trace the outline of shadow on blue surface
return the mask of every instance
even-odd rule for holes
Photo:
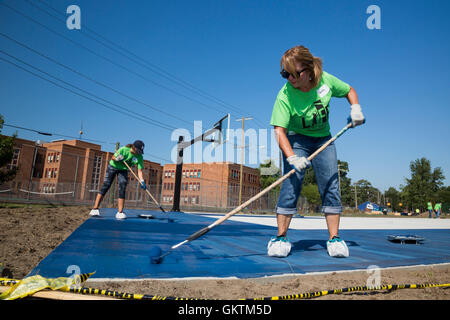
[[[84,273],[96,271],[92,278],[119,278],[138,279],[149,278],[228,277],[249,278],[276,275],[345,270],[365,269],[373,264],[381,268],[388,267],[443,263],[450,262],[450,237],[449,230],[341,230],[340,235],[346,242],[350,251],[350,257],[341,259],[329,257],[326,248],[327,230],[290,230],[288,236],[293,245],[290,256],[283,258],[267,257],[267,242],[276,232],[276,228],[262,225],[232,221],[227,221],[211,230],[208,234],[176,249],[159,264],[150,263],[149,252],[153,246],[158,246],[166,253],[171,246],[185,240],[188,236],[213,222],[217,219],[183,213],[135,210],[127,210],[127,219],[122,221],[114,219],[115,209],[101,209],[102,217],[90,217],[59,246],[33,269],[29,275],[39,274],[45,277],[55,277],[66,276],[75,270]],[[388,241],[387,236],[393,234],[418,234],[426,239],[423,244],[399,244]],[[142,219],[137,216],[143,213],[152,214],[155,219]]]

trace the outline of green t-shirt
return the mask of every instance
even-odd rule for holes
[[[436,211],[440,209],[441,209],[441,204],[440,203],[436,203],[434,208]]]
[[[131,167],[137,163],[138,169],[143,169],[143,156],[139,154],[132,154],[129,147],[124,146],[124,147],[119,148],[115,153],[115,158],[119,155],[123,155],[124,156],[124,160],[123,161],[126,161],[129,166]],[[122,163],[122,161],[117,161],[111,159],[109,163],[111,166],[119,170],[126,170],[128,169],[125,164]]]
[[[316,137],[324,137],[330,135],[329,114],[329,103],[332,97],[346,97],[350,90],[350,86],[332,75],[324,71],[320,80],[319,84],[308,92],[303,92],[295,88],[288,82],[282,87],[278,94],[274,105],[270,124],[273,126],[279,126],[285,128],[290,132],[292,131],[299,134]]]
[[[427,204],[427,208],[428,210],[432,210],[433,208],[433,206],[431,202],[428,202]]]

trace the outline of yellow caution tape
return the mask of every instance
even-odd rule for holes
[[[282,296],[267,297],[250,299],[239,299],[242,300],[284,300],[305,299],[309,299],[330,294],[339,294],[347,292],[364,291],[389,290],[404,289],[410,288],[411,289],[415,289],[431,287],[450,287],[450,284],[403,284],[399,285],[395,284],[393,285],[385,285],[374,287],[361,286],[337,289],[333,290],[325,290],[314,292],[305,293]],[[83,287],[81,288],[70,288],[69,292],[85,294],[91,294],[109,296],[123,299],[146,300],[210,300],[206,299],[188,298],[167,296],[149,295],[126,293],[108,290],[103,290]]]
[[[308,299],[331,294],[339,294],[347,292],[364,291],[390,290],[405,289],[418,289],[432,287],[450,287],[450,284],[405,284],[383,285],[370,287],[366,286],[360,286],[352,287],[330,290],[326,290],[314,292],[282,296],[268,297],[253,299],[245,299],[248,300],[285,300],[304,299]]]
[[[35,276],[19,280],[0,278],[0,286],[7,286],[13,285],[12,288],[0,296],[1,300],[8,294],[7,299],[13,299],[22,298],[43,289],[50,288],[54,290],[91,295],[102,295],[121,299],[142,300],[209,300],[207,299],[201,299],[165,296],[127,293],[108,290],[74,286],[77,281],[85,282],[93,273],[79,275],[80,279],[74,278],[68,278],[46,279],[39,276]],[[390,290],[405,289],[417,289],[433,287],[439,288],[450,287],[450,283],[444,284],[399,284],[375,286],[371,287],[365,286],[359,286],[337,289],[281,296],[267,297],[248,299],[239,299],[242,300],[283,300],[308,299],[331,294],[340,294],[348,292],[365,291]],[[21,283],[26,288],[18,290]]]
[[[18,280],[6,278],[0,278],[0,286],[10,286],[14,285],[20,281]]]
[[[39,275],[33,276],[28,277],[16,282],[11,288],[0,295],[0,299],[5,300],[11,300],[23,298],[33,294],[44,289],[68,291],[71,286],[80,284],[88,279],[93,273],[88,274],[76,275],[73,277],[45,278]],[[7,281],[11,281],[11,279],[6,279]]]

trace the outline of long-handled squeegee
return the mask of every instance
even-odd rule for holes
[[[161,210],[162,212],[166,212],[157,201],[150,192],[146,189],[145,190],[146,192],[154,202]],[[138,176],[136,174],[124,160],[123,162],[127,167],[128,169],[134,176],[138,181],[140,180]]]

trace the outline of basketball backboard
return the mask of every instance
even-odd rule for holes
[[[228,114],[222,118],[217,122],[216,122],[212,128],[216,130],[211,134],[211,139],[214,144],[214,147],[216,147],[223,144],[227,142],[229,138],[230,122],[230,114]]]

